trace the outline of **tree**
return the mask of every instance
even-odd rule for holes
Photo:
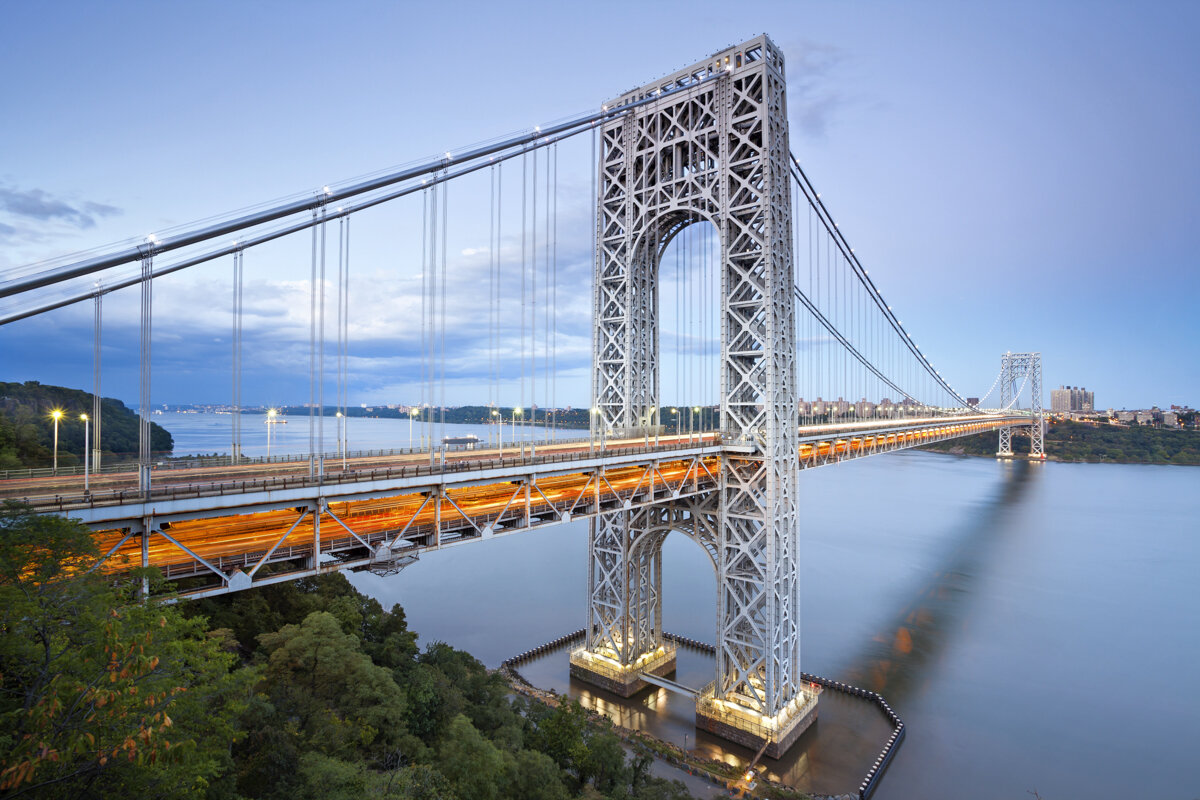
[[[230,743],[238,736],[234,723],[247,682],[230,673],[232,659],[197,621],[184,619],[176,607],[155,602],[136,602],[132,587],[117,587],[86,569],[95,562],[94,544],[87,528],[63,518],[34,516],[27,508],[8,503],[0,513],[0,788],[16,796],[61,796],[86,790],[101,795],[203,797],[230,767]]]
[[[450,722],[438,752],[440,770],[455,787],[459,796],[476,800],[496,800],[500,795],[500,788],[508,766],[502,752],[480,734],[471,724],[468,718],[460,714]]]
[[[343,632],[336,618],[327,612],[313,612],[299,625],[286,625],[277,632],[260,635],[260,641],[268,655],[263,688],[277,709],[295,722],[297,734],[307,748],[333,755],[351,755],[358,749],[381,752],[398,742],[407,732],[404,724],[406,698],[387,669],[375,665],[362,651],[357,637]]]
[[[507,795],[515,800],[567,800],[569,795],[563,782],[561,770],[549,756],[533,750],[518,750],[509,763],[509,775],[506,781]]]

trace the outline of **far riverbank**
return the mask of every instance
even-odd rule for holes
[[[1067,463],[1095,463],[1200,466],[1200,431],[1133,426],[1102,425],[1067,421],[1051,421],[1045,436],[1046,460]],[[993,432],[925,445],[921,449],[957,455],[996,457],[997,435]],[[1013,453],[1029,453],[1029,436],[1018,428],[1013,432]]]

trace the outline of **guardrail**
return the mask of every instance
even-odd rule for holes
[[[426,476],[433,477],[510,467],[523,468],[621,456],[667,454],[704,447],[719,447],[719,442],[702,443],[672,443],[667,445],[596,449],[595,454],[572,452],[510,458],[470,459],[456,459],[433,465],[420,464],[325,473],[314,477],[303,475],[290,475],[227,481],[213,481],[153,486],[147,494],[136,488],[104,490],[89,493],[63,494],[8,498],[23,502],[40,511],[64,511],[148,502],[240,494],[249,492],[319,487]]]

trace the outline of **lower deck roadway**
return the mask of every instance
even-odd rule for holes
[[[399,475],[356,474],[357,479],[208,496],[204,493],[119,505],[86,505],[57,512],[82,518],[96,530],[105,572],[119,572],[142,565],[160,568],[168,578],[189,578],[186,594],[220,593],[258,583],[343,568],[394,568],[400,560],[433,549],[715,490],[724,459],[746,455],[749,449],[712,442],[687,442],[685,437],[659,437],[658,448],[635,439],[642,447],[618,447],[599,453],[587,443],[539,448],[539,457],[514,464],[481,458],[486,452],[458,462],[469,469],[438,473],[421,470]],[[1029,419],[988,417],[886,421],[886,430],[868,422],[803,429],[798,453],[802,469],[1022,423]]]

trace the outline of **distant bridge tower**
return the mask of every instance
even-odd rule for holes
[[[661,546],[668,530],[681,530],[709,550],[717,575],[716,681],[697,700],[697,725],[749,746],[768,743],[768,755],[782,753],[816,717],[816,696],[800,678],[797,528],[798,433],[788,129],[783,54],[762,35],[613,101],[609,108],[672,91],[659,102],[643,105],[604,124],[601,135],[594,291],[594,408],[604,430],[628,433],[652,424],[659,401],[658,291],[660,259],[671,239],[689,224],[708,220],[719,233],[721,257],[721,435],[725,445],[720,489],[703,501],[609,514],[590,523],[587,645],[572,655],[572,673],[627,696],[644,686],[642,673],[666,674],[674,669],[674,648],[663,639],[661,628]]]
[[[1017,398],[1025,381],[1029,381],[1031,393],[1031,420],[1030,433],[1031,441],[1030,458],[1044,459],[1044,417],[1042,405],[1042,366],[1040,352],[1030,353],[1017,353],[1007,352],[1002,357],[1000,377],[1001,399],[1001,407],[1005,408]],[[1000,428],[997,456],[1012,457],[1012,426]],[[1015,382],[1022,380],[1020,386]]]

